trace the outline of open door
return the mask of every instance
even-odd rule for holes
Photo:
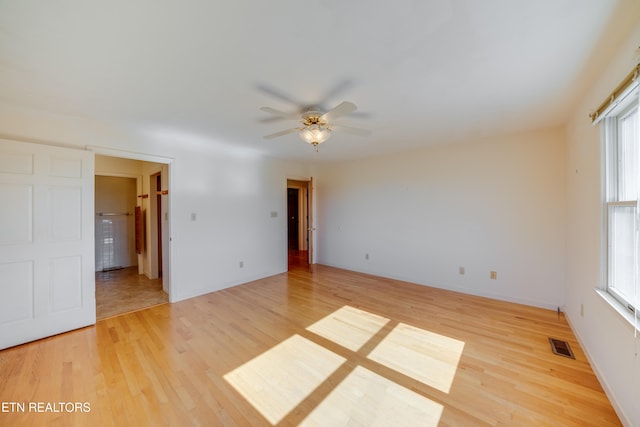
[[[0,199],[2,203],[0,214],[0,349],[89,325],[95,323],[94,232],[94,156],[92,152],[14,141],[0,140]]]

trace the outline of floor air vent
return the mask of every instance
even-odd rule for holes
[[[575,357],[570,347],[568,342],[559,339],[549,338],[549,341],[551,345],[551,348],[554,354],[570,358],[575,360]]]

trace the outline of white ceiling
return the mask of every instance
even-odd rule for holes
[[[0,104],[45,111],[98,121],[136,139],[153,141],[168,138],[187,145],[192,138],[202,147],[211,144],[253,149],[280,157],[313,160],[352,158],[501,132],[512,132],[561,125],[584,90],[586,70],[619,2],[615,0],[427,0],[368,1],[320,0],[312,1],[114,0],[101,2],[81,0],[0,0]],[[336,132],[316,153],[294,133],[271,141],[261,136],[296,126],[296,121],[263,121],[270,116],[258,109],[264,105],[289,112],[310,104],[329,109],[346,99],[358,105],[359,111],[336,122],[372,130],[372,135],[365,138]]]

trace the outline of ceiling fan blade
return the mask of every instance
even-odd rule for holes
[[[356,105],[350,102],[345,101],[340,104],[327,112],[321,116],[321,119],[326,122],[329,122],[337,118],[353,112],[357,109]]]
[[[314,105],[318,106],[318,111],[328,111],[328,107],[326,106],[329,101],[338,97],[342,94],[348,91],[354,84],[353,80],[349,79],[345,79],[338,82],[327,91],[322,98],[317,101]]]
[[[302,109],[303,103],[300,102],[292,97],[288,94],[276,87],[265,84],[259,84],[255,86],[259,90],[269,95],[277,98],[286,102],[293,104],[299,108],[297,109]]]
[[[265,139],[271,139],[275,138],[292,133],[297,132],[301,130],[300,128],[291,128],[293,129],[289,129],[272,134],[264,136]]]
[[[339,131],[339,132],[343,132],[352,134],[360,136],[367,136],[371,135],[372,132],[370,130],[358,128],[342,125],[331,125],[331,127]]]
[[[286,118],[296,119],[300,118],[300,115],[296,113],[288,113],[280,111],[270,107],[263,107],[259,110],[281,117]]]
[[[288,119],[285,118],[280,116],[268,116],[270,117],[265,117],[258,120],[259,122],[263,123],[267,123],[280,122]]]

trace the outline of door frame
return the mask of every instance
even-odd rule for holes
[[[163,274],[163,289],[168,295],[170,302],[174,302],[175,292],[172,285],[173,281],[173,253],[171,249],[171,243],[172,217],[170,214],[172,207],[173,169],[175,159],[168,157],[150,154],[133,152],[98,146],[87,145],[86,149],[97,154],[127,159],[136,160],[166,165],[167,169],[167,176],[163,178],[163,182],[166,182],[166,203],[163,203],[163,209],[167,216],[167,222],[163,221],[162,238],[163,256],[162,260],[163,264],[162,268]],[[138,189],[142,189],[141,183]]]
[[[149,261],[149,279],[156,279],[161,277],[162,265],[159,264],[159,255],[161,252],[158,247],[164,244],[162,230],[158,233],[158,216],[162,217],[162,200],[158,206],[158,196],[156,187],[158,175],[162,179],[163,175],[162,171],[162,167],[158,170],[150,170],[148,175],[149,179],[149,211],[148,223],[146,228],[146,232],[149,237],[148,243]],[[163,222],[161,220],[160,226],[161,230]],[[163,282],[163,290],[166,288]],[[158,237],[163,240],[158,241]]]
[[[302,210],[303,203],[301,199],[302,195],[302,188],[293,187],[288,183],[287,194],[287,225],[288,247],[291,249],[292,228],[295,228],[295,248],[299,250],[304,247],[304,242],[306,234],[303,230],[306,223],[306,219]],[[291,195],[294,190],[295,192],[295,210],[293,209]],[[295,227],[291,227],[291,221],[294,217],[296,219]],[[295,211],[295,215],[292,219],[292,214]]]
[[[285,206],[284,211],[288,212],[287,208],[288,198],[288,189],[293,188],[302,189],[306,191],[299,191],[299,201],[303,194],[306,195],[306,219],[303,220],[306,222],[306,232],[308,243],[307,247],[308,253],[308,261],[309,265],[315,264],[315,240],[314,235],[315,231],[314,220],[315,207],[313,195],[313,177],[287,176],[285,180],[285,187],[284,191],[285,199]],[[288,222],[288,218],[285,218],[285,260],[288,261]],[[296,181],[300,183],[306,183],[306,186],[290,186],[288,181]],[[305,211],[305,209],[301,209],[300,210]],[[288,268],[288,262],[287,263],[287,270]]]

